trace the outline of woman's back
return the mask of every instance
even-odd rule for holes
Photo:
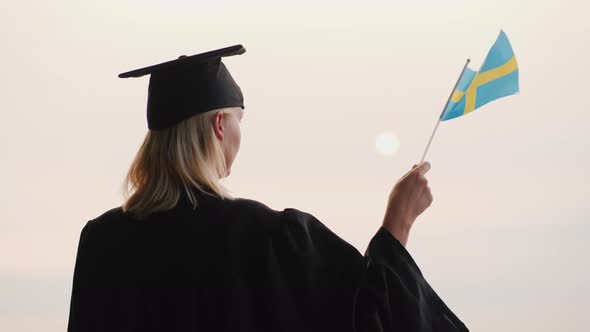
[[[354,331],[354,326],[379,330],[388,324],[406,331],[466,331],[465,327],[446,307],[422,277],[417,267],[398,241],[379,232],[372,241],[373,258],[363,257],[356,249],[333,233],[311,215],[296,209],[274,210],[259,202],[246,199],[224,200],[198,193],[199,206],[194,211],[185,198],[171,211],[154,213],[144,220],[134,220],[117,207],[88,222],[81,234],[75,271],[68,331]],[[383,290],[382,277],[399,279]],[[390,271],[379,264],[381,259],[387,259],[396,272]],[[393,294],[397,303],[380,303]],[[405,312],[393,312],[396,308],[382,305],[405,307]],[[375,264],[375,270],[368,267],[369,261]],[[373,298],[375,290],[383,293]]]

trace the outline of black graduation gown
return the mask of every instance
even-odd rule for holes
[[[199,205],[194,211],[184,198],[175,209],[155,213],[144,220],[133,220],[119,208],[114,208],[87,222],[81,231],[74,271],[68,327],[68,332],[119,331],[340,331],[468,331],[467,327],[449,309],[425,280],[420,270],[405,247],[383,227],[376,232],[363,256],[351,245],[330,230],[311,214],[292,208],[277,211],[257,201],[241,198],[232,201],[199,194]]]

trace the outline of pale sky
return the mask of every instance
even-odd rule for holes
[[[0,82],[2,102],[1,145],[4,156],[1,168],[0,254],[0,331],[64,331],[67,324],[74,261],[80,232],[85,222],[122,203],[121,183],[147,129],[145,112],[148,78],[119,80],[117,73],[234,44],[242,44],[248,52],[223,60],[244,93],[246,109],[242,127],[242,143],[229,178],[223,181],[237,196],[259,200],[277,210],[292,207],[311,213],[362,253],[381,223],[390,189],[420,159],[438,117],[467,57],[477,70],[501,29],[509,36],[519,65],[521,94],[493,101],[469,114],[440,124],[426,158],[433,165],[427,176],[435,201],[415,222],[407,247],[432,287],[472,331],[588,331],[590,301],[589,182],[590,110],[587,89],[590,24],[586,18],[590,8],[586,1],[416,1],[208,1],[119,0],[79,1],[13,1],[2,4]],[[400,143],[396,154],[379,155],[374,142],[382,132],[394,132]]]

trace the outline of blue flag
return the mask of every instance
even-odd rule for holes
[[[499,36],[490,50],[480,70],[477,72],[467,67],[460,78],[456,88],[452,95],[450,100],[441,117],[441,121],[449,120],[471,112],[476,109],[496,99],[519,92],[519,81],[518,66],[510,43],[505,33],[501,31]]]

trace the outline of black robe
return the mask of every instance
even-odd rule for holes
[[[68,332],[115,331],[229,331],[233,332],[244,331],[468,331],[467,327],[449,309],[430,286],[405,247],[383,227],[376,232],[363,256],[351,245],[330,230],[311,214],[292,208],[277,211],[257,201],[248,199],[224,200],[198,193],[198,206],[194,211],[185,198],[172,210],[154,213],[144,220],[134,220],[117,207],[86,223],[81,232],[74,271],[68,327]]]

